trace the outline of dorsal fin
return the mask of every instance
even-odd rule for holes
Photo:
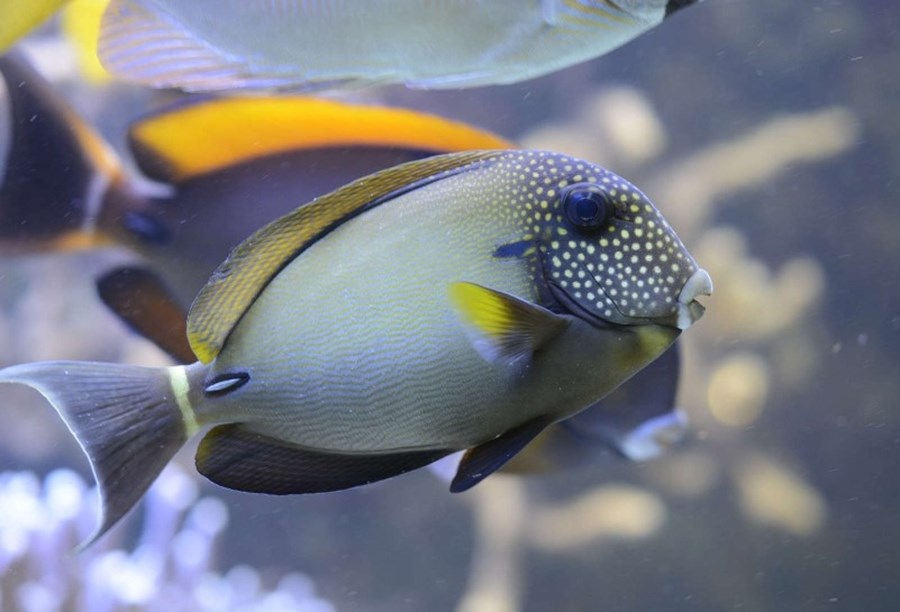
[[[226,259],[213,273],[207,284],[199,293],[190,310],[187,327],[188,339],[195,354],[204,364],[212,361],[219,352],[236,324],[272,278],[294,258],[312,243],[345,220],[392,198],[435,181],[448,177],[504,155],[506,151],[471,151],[433,157],[400,165],[360,179],[299,208],[257,231],[233,250]]]
[[[129,131],[129,143],[142,172],[150,178],[175,184],[203,174],[266,156],[298,150],[347,146],[393,147],[439,153],[468,150],[514,148],[511,143],[493,134],[462,123],[411,110],[354,104],[300,96],[277,97],[210,99],[197,103],[177,106],[136,122]]]

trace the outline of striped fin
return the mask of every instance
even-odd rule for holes
[[[137,122],[129,130],[129,143],[144,174],[159,181],[177,183],[217,170],[262,157],[299,150],[342,146],[393,147],[439,153],[478,149],[502,149],[515,147],[511,143],[497,136],[462,123],[410,110],[351,104],[330,100],[295,96],[277,97],[212,99],[162,112]]]
[[[209,281],[195,299],[188,317],[188,339],[195,354],[204,364],[212,361],[220,351],[235,325],[273,277],[308,246],[347,219],[393,198],[422,186],[472,168],[503,156],[505,151],[471,151],[433,157],[397,166],[358,180],[293,211],[259,230],[234,249],[227,258],[213,273]]]
[[[146,9],[134,0],[112,0],[103,16],[98,47],[98,53],[102,64],[110,72],[121,78],[157,87],[178,87],[183,89],[208,91],[245,88],[266,89],[283,88],[295,84],[297,78],[291,75],[271,74],[250,69],[242,60],[224,54],[186,29],[166,15]]]

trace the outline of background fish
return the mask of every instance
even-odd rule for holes
[[[595,405],[544,431],[526,450],[515,457],[505,467],[510,473],[554,471],[595,464],[602,450],[635,461],[641,461],[659,457],[683,438],[687,430],[687,416],[675,406],[680,368],[679,348],[677,342],[658,358]]]
[[[501,472],[509,474],[534,474],[595,467],[600,459],[613,454],[634,461],[642,461],[655,458],[665,453],[686,435],[688,426],[687,416],[675,405],[680,369],[680,350],[677,342],[634,376],[598,402],[575,415],[546,428],[527,446],[502,467]],[[462,457],[461,453],[441,459],[428,467],[447,482],[452,481]]]
[[[0,0],[0,54],[8,50],[18,39],[27,34],[42,23],[64,4],[66,0],[31,0],[24,2],[17,0]]]
[[[704,312],[694,298],[712,291],[709,275],[699,268],[662,216],[636,188],[607,170],[566,156],[538,151],[484,151],[446,155],[402,165],[360,180],[301,207],[253,234],[229,255],[194,301],[188,322],[188,338],[200,361],[190,366],[155,368],[76,362],[48,362],[15,366],[0,371],[0,382],[24,383],[40,391],[55,406],[88,455],[104,499],[100,535],[126,513],[188,437],[211,425],[197,452],[197,469],[216,483],[240,490],[283,494],[341,489],[391,477],[468,447],[450,490],[465,491],[505,463],[547,426],[590,406],[660,354]]]
[[[0,59],[0,253],[15,254],[122,244],[143,255],[151,268],[167,270],[169,283],[185,308],[215,267],[245,236],[248,229],[267,223],[304,202],[359,177],[407,161],[451,151],[512,146],[507,140],[462,123],[412,111],[295,97],[195,101],[158,112],[133,123],[128,142],[142,175],[127,172],[113,149],[87,125],[19,54],[9,53]],[[59,159],[66,160],[65,172],[60,170]]]
[[[118,77],[158,87],[177,87],[197,91],[270,88],[332,88],[396,82],[423,88],[454,88],[518,82],[602,55],[662,22],[671,13],[694,2],[690,0],[632,0],[625,2],[603,0],[500,0],[424,2],[420,0],[376,0],[363,3],[290,1],[273,3],[259,0],[225,3],[215,0],[113,0],[104,16],[99,47],[102,64]]]
[[[58,248],[94,247],[110,242],[112,231],[104,231],[105,224],[126,225],[130,214],[138,214],[142,207],[143,196],[137,193],[137,185],[124,174],[120,161],[113,150],[68,107],[47,82],[34,71],[19,54],[8,53],[0,57],[0,201],[0,253],[17,253]]]

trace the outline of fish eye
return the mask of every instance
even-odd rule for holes
[[[143,242],[151,245],[158,246],[165,244],[169,241],[171,237],[168,228],[164,225],[162,221],[142,212],[130,211],[125,213],[123,220],[123,224],[125,228]]]
[[[569,186],[562,193],[562,197],[565,214],[568,220],[578,229],[589,231],[597,230],[604,226],[608,218],[612,215],[614,207],[607,194],[595,185],[582,183]]]

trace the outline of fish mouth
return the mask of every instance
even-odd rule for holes
[[[679,294],[677,302],[677,316],[676,327],[684,331],[702,317],[706,308],[694,298],[703,295],[712,295],[713,285],[710,275],[703,268],[698,268],[685,284]]]

